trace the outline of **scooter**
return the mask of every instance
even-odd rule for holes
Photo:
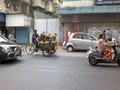
[[[87,57],[89,61],[89,63],[93,66],[97,65],[99,63],[117,63],[119,67],[120,65],[120,47],[116,46],[113,46],[112,51],[112,60],[108,61],[108,60],[103,59],[103,54],[98,51],[97,49],[92,49],[90,46],[89,49],[87,55],[88,53]]]

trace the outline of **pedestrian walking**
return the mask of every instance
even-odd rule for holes
[[[12,34],[11,32],[8,36],[8,39],[12,41],[12,42],[16,42],[15,36],[13,31]]]

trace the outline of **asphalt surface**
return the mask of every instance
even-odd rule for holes
[[[32,55],[27,55],[25,52],[22,57],[18,58],[19,59],[15,61],[11,61],[0,64],[0,90],[120,90],[119,88],[120,86],[120,77],[119,79],[120,73],[120,68],[116,65],[118,64],[100,64],[97,66],[91,66],[88,62],[86,58],[86,52],[77,52],[69,53],[62,49],[62,48],[58,48],[60,49],[51,57],[45,57],[40,53],[36,53]]]

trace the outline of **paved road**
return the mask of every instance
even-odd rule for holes
[[[120,73],[120,69],[116,64],[110,65],[112,64],[108,65],[102,64],[94,67],[89,65],[89,64],[85,57],[86,55],[86,53],[84,52],[80,52],[68,53],[65,51],[61,49],[53,56],[51,57],[45,57],[40,54],[37,53],[31,56],[26,54],[23,55],[23,57],[19,58],[17,61],[9,62],[4,63],[0,65],[0,90],[120,90],[119,88],[120,84],[120,77],[119,79]]]

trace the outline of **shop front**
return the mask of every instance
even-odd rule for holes
[[[15,33],[16,43],[23,44],[29,43],[30,41],[30,35],[32,30],[31,27],[31,23],[32,19],[29,15],[21,14],[17,14],[13,15],[6,15],[6,27],[10,28],[8,29],[9,31],[9,33],[14,32]]]
[[[64,26],[63,30],[64,32],[64,41],[66,36],[66,31],[69,30],[74,30],[72,31],[77,30],[79,32],[87,32],[92,34],[97,37],[98,37],[100,33],[101,33],[105,30],[108,31],[112,31],[113,35],[114,38],[118,39],[119,34],[120,36],[119,30],[120,32],[120,17],[118,13],[113,13],[115,14],[78,14],[79,18],[79,22],[75,23],[72,22],[72,19],[73,15],[62,15],[62,20],[61,18],[62,23],[62,27]]]
[[[96,37],[100,36],[98,35],[105,30],[108,31],[112,31],[113,33],[113,37],[117,39],[119,38],[118,36],[120,35],[119,30],[120,32],[120,9],[119,5],[110,5],[112,6],[108,5],[110,6],[101,6],[85,7],[68,8],[59,8],[57,11],[57,13],[61,15],[61,25],[62,23],[61,27],[62,27],[61,31],[64,31],[64,41],[66,36],[66,34],[65,34],[67,30],[77,30],[79,32],[87,32],[92,34],[96,36]],[[104,1],[109,1],[107,0],[101,0],[101,1],[101,2]],[[100,1],[100,0],[98,0],[96,1]]]
[[[6,37],[7,32],[5,31],[7,31],[5,25],[5,14],[4,13],[0,13],[0,34],[4,34]]]

